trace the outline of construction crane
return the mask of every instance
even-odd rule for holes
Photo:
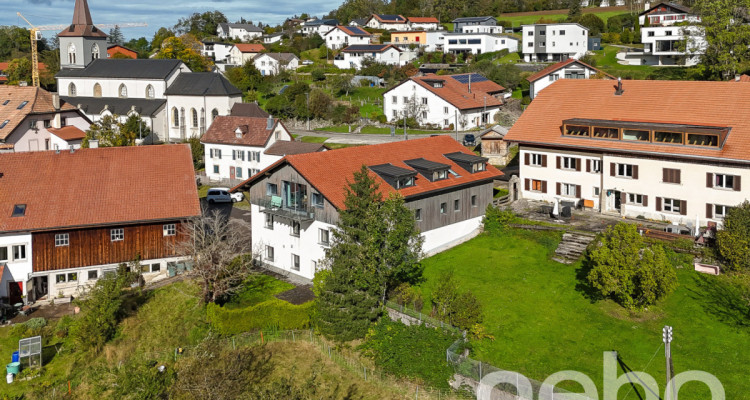
[[[42,39],[41,31],[61,31],[69,27],[71,24],[57,25],[53,25],[35,26],[19,12],[16,14],[25,21],[31,27],[30,32],[32,59],[32,85],[39,88],[38,48],[36,42]],[[106,24],[98,25],[96,26],[101,29],[116,28],[114,27],[122,28],[145,27],[149,26],[145,23],[124,23],[122,24]]]

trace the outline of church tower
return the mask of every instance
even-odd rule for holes
[[[106,58],[107,52],[106,34],[96,27],[93,24],[87,2],[87,0],[76,0],[73,18],[71,25],[63,31],[58,34],[59,40],[60,62],[62,68],[85,68],[92,60],[100,58]]]

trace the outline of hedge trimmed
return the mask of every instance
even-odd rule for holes
[[[272,299],[249,307],[238,309],[227,309],[212,303],[208,303],[206,311],[208,320],[216,331],[224,335],[232,335],[267,328],[275,328],[283,330],[303,329],[310,326],[310,314],[313,302],[309,302],[301,305],[296,305],[277,299]]]

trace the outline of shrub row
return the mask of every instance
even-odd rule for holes
[[[249,307],[238,309],[227,309],[212,303],[208,304],[206,310],[207,317],[213,328],[222,335],[232,335],[265,328],[274,328],[287,330],[308,328],[310,324],[310,313],[313,302],[309,302],[301,305],[294,305],[278,299],[272,299]]]

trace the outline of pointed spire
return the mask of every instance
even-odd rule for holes
[[[88,5],[86,0],[76,0],[75,5],[73,18],[72,23],[74,25],[93,25],[91,16]]]

